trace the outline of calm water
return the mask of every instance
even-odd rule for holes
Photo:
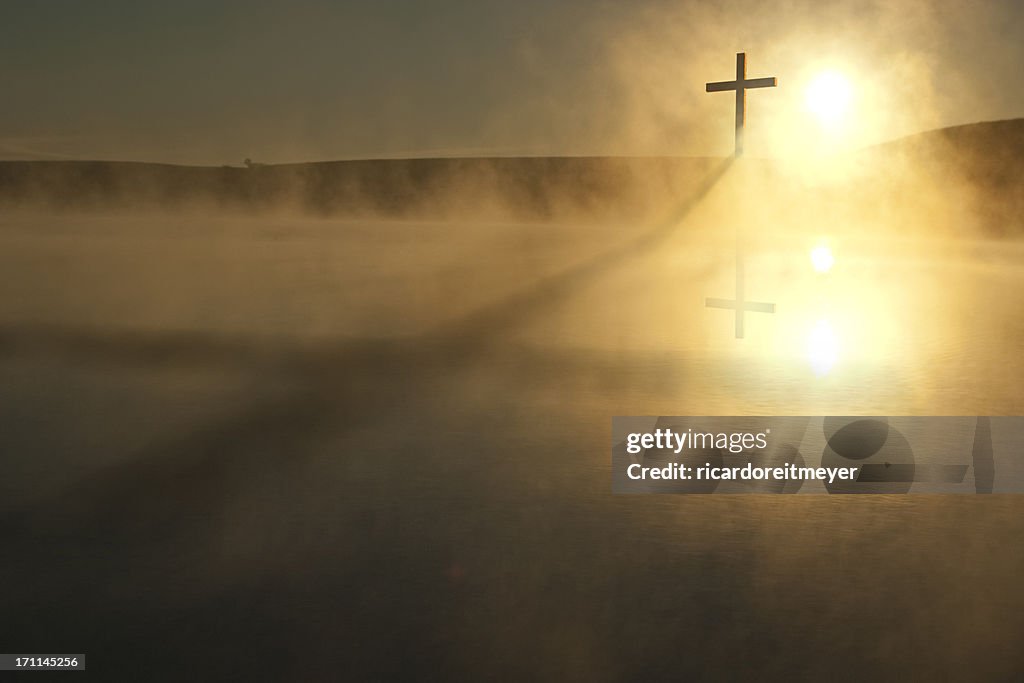
[[[476,680],[499,668],[507,678],[606,680],[644,676],[715,677],[726,671],[738,676],[973,678],[1014,679],[1024,665],[1019,643],[1024,630],[1024,503],[1014,497],[611,497],[608,446],[612,414],[1022,414],[1024,250],[1020,244],[868,238],[832,240],[837,263],[828,277],[815,274],[806,255],[814,236],[759,237],[749,247],[749,297],[778,304],[776,315],[750,314],[744,341],[733,340],[730,313],[702,308],[704,296],[733,296],[731,241],[695,228],[646,242],[622,226],[330,222],[275,219],[8,216],[0,220],[0,506],[8,559],[1,571],[5,650],[87,652],[91,669],[118,677],[322,680],[439,675]]]

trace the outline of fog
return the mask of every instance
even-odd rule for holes
[[[873,497],[867,500],[611,496],[608,432],[615,414],[1019,414],[1022,245],[998,165],[988,174],[942,150],[941,139],[1006,139],[1014,124],[957,132],[836,161],[834,178],[760,160],[632,161],[612,181],[539,183],[526,208],[509,202],[504,179],[463,186],[451,175],[438,188],[413,175],[360,205],[310,206],[301,191],[271,204],[213,201],[141,202],[96,183],[84,204],[68,185],[44,185],[0,219],[0,431],[5,464],[1,521],[11,560],[3,566],[4,639],[13,643],[73,643],[90,654],[89,666],[115,677],[179,678],[195,665],[209,676],[329,681],[341,667],[357,678],[437,674],[478,679],[497,669],[526,677],[610,680],[636,676],[829,675],[839,662],[859,675],[1006,677],[1021,666],[1020,509],[1013,497]],[[705,296],[732,297],[735,233],[745,235],[749,296],[776,303],[776,315],[749,314],[746,339],[734,339],[731,313],[703,307]],[[840,340],[835,359],[823,374],[808,355],[807,330],[824,315]],[[812,272],[807,250],[823,238],[832,245],[837,264],[827,277]],[[153,652],[178,658],[155,667]]]
[[[1023,668],[1022,506],[1015,496],[612,496],[609,439],[612,415],[1010,415],[1024,411],[1024,268],[1024,99],[1011,83],[1021,59],[1018,9],[995,3],[669,3],[566,3],[544,10],[536,3],[332,8],[320,3],[211,10],[201,22],[188,2],[147,12],[15,12],[0,28],[6,101],[0,120],[0,524],[6,544],[0,595],[8,651],[85,651],[93,673],[110,680],[374,680],[397,678],[573,680],[772,678],[1012,679]],[[751,77],[778,76],[780,86],[747,94],[747,157],[731,159],[733,97],[704,93],[702,83],[730,79],[741,49]],[[826,68],[850,79],[850,109],[831,127],[807,112],[806,85]],[[737,243],[743,247],[747,299],[775,304],[775,313],[749,313],[739,340],[732,311],[706,307],[706,299],[735,296]],[[816,273],[811,250],[826,248],[835,265]]]

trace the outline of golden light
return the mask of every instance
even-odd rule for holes
[[[810,257],[813,268],[819,273],[825,273],[832,269],[835,260],[833,254],[827,245],[818,245],[811,250]]]
[[[819,376],[827,374],[833,367],[838,357],[838,342],[836,336],[827,320],[819,320],[812,329],[808,338],[808,344],[807,348],[809,361],[813,370]]]
[[[842,74],[836,71],[824,71],[811,80],[806,91],[806,106],[817,118],[824,127],[832,128],[843,120],[849,108],[852,96],[852,87],[848,79]]]

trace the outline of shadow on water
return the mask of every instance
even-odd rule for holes
[[[1010,501],[835,501],[610,497],[606,463],[607,434],[593,428],[600,419],[570,410],[587,382],[609,382],[605,395],[646,377],[676,391],[704,372],[695,361],[666,355],[531,350],[499,344],[506,334],[603,276],[661,246],[729,168],[727,163],[665,223],[630,242],[419,337],[286,346],[185,333],[150,334],[38,326],[0,327],[3,357],[144,372],[153,367],[236,369],[257,379],[250,396],[188,433],[158,440],[30,505],[0,508],[6,559],[0,567],[5,618],[0,634],[9,651],[86,650],[91,668],[107,680],[369,680],[436,677],[478,680],[497,670],[514,679],[715,679],[724,668],[740,678],[815,677],[902,678],[986,677],[1007,679],[1024,664],[1014,637],[1024,629],[1024,600],[1018,588],[1024,552],[1010,542],[992,559],[992,536],[1013,539],[1024,529]],[[881,612],[899,624],[898,634],[876,622]],[[740,367],[730,386],[743,386]],[[548,402],[527,400],[533,390]],[[281,383],[282,392],[260,390]]]
[[[294,620],[297,603],[332,599],[331,609],[362,614],[372,632],[410,632],[406,659],[392,656],[381,670],[381,651],[363,647],[363,670],[405,676],[442,663],[443,632],[427,637],[420,631],[448,618],[465,597],[433,595],[438,577],[423,578],[424,567],[450,563],[443,546],[458,544],[464,530],[458,523],[446,527],[451,512],[518,543],[518,528],[543,522],[552,511],[572,513],[566,501],[546,494],[543,506],[512,514],[506,506],[472,513],[473,486],[493,486],[502,463],[475,469],[476,430],[487,425],[466,425],[463,434],[430,435],[429,419],[449,420],[442,407],[431,407],[431,392],[444,392],[446,375],[469,372],[507,332],[615,268],[655,249],[671,236],[731,166],[728,159],[665,221],[625,245],[527,287],[470,315],[414,338],[347,341],[296,348],[187,333],[156,334],[40,325],[0,327],[0,352],[7,358],[53,359],[96,368],[235,367],[252,374],[288,378],[285,398],[255,396],[191,432],[136,451],[121,463],[96,469],[57,494],[25,505],[3,507],[0,528],[11,559],[0,572],[6,586],[20,586],[3,598],[7,621],[1,632],[11,651],[57,645],[75,650],[74,637],[94,645],[94,654],[118,652],[118,641],[131,632],[133,646],[164,641],[177,658],[177,648],[195,644],[186,624],[198,624],[204,639],[222,630],[229,651],[271,648],[282,635],[279,622]],[[232,500],[255,485],[266,493],[258,500],[276,515],[346,530],[343,540],[331,535],[342,531],[322,530],[336,546],[302,545],[288,570],[313,574],[315,580],[268,587],[265,577],[247,585],[230,556],[222,556],[220,532],[232,523]],[[398,433],[398,442],[377,452],[377,469],[409,468],[393,499],[368,503],[343,474],[325,494],[342,499],[329,513],[368,515],[366,533],[351,535],[352,523],[314,518],[293,480],[314,465],[324,445],[379,423]],[[274,665],[255,662],[233,668],[209,651],[195,657],[214,672],[246,671],[252,677],[294,674],[305,667],[285,657]],[[420,522],[401,500],[427,496],[418,486],[436,481],[443,466],[463,485],[425,503]],[[520,380],[538,379],[570,360],[541,353],[513,361]],[[135,651],[94,666],[112,673],[145,670],[144,652]],[[334,625],[329,637],[359,638],[359,625]],[[457,561],[441,576],[444,589],[463,581]],[[214,590],[206,586],[219,566],[234,578]],[[296,637],[313,642],[326,637],[312,628],[294,625]],[[391,595],[372,597],[382,572],[395,587]],[[586,356],[570,362],[622,366],[622,360]],[[504,428],[513,442],[530,428],[519,424]],[[518,449],[510,444],[494,451],[513,463]],[[264,551],[255,551],[254,564],[275,564]],[[418,602],[420,617],[395,601]],[[453,461],[437,455],[442,448],[461,455]],[[320,679],[325,673],[314,666],[307,678]],[[176,662],[168,667],[180,674],[186,665]],[[280,518],[266,521],[266,529],[283,523]],[[552,590],[565,578],[554,572]],[[556,553],[545,541],[538,552]],[[432,528],[409,531],[426,520]],[[498,487],[497,499],[513,494]],[[623,381],[634,368],[621,367]],[[315,610],[321,620],[336,616]],[[152,622],[154,605],[162,615]]]
[[[466,350],[476,349],[513,327],[521,324],[532,315],[547,309],[558,301],[617,267],[624,266],[655,249],[675,234],[692,211],[722,179],[732,166],[734,159],[728,158],[718,165],[684,202],[674,209],[667,218],[655,227],[616,249],[608,251],[567,270],[534,283],[471,314],[459,321],[445,324],[427,336],[426,341],[434,340],[444,345],[454,344],[467,346]],[[707,272],[690,275],[695,278],[705,276]]]
[[[192,365],[268,367],[298,377],[304,389],[280,402],[247,406],[227,420],[221,419],[178,441],[157,446],[109,472],[100,472],[69,498],[85,506],[70,519],[62,514],[62,524],[90,524],[91,510],[99,513],[104,529],[119,524],[143,525],[141,511],[155,505],[171,517],[187,503],[195,506],[205,495],[215,500],[225,483],[239,467],[261,467],[280,457],[282,445],[315,435],[319,426],[335,434],[401,408],[418,382],[434,380],[439,372],[465,364],[484,351],[488,341],[501,339],[502,334],[615,268],[652,250],[675,233],[690,212],[730,169],[732,158],[723,162],[666,220],[625,245],[535,283],[464,318],[415,338],[348,341],[299,350],[188,333],[107,332],[50,326],[0,328],[0,352],[46,354],[77,360],[124,365]],[[259,462],[253,455],[255,449],[266,453],[266,462]],[[132,519],[119,517],[118,510],[132,509]],[[345,425],[332,420],[343,414]]]

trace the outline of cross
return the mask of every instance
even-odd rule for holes
[[[736,80],[706,83],[706,92],[717,92],[734,90],[736,94],[735,115],[735,149],[734,156],[738,158],[743,155],[743,133],[745,118],[745,90],[753,88],[777,87],[777,79],[773,77],[746,80],[746,66],[745,53],[736,53]]]
[[[752,88],[773,87],[777,86],[777,79],[773,77],[747,80],[745,53],[737,53],[736,66],[736,77],[735,81],[713,82],[706,84],[706,92],[717,92],[734,90],[736,94],[735,125],[735,159],[743,155],[743,134],[745,119],[745,90]],[[771,303],[749,302],[745,301],[745,273],[740,231],[737,228],[736,245],[736,298],[732,300],[706,297],[706,307],[722,308],[735,310],[735,337],[741,340],[744,336],[744,318],[747,311],[754,312],[775,313],[775,305]]]

